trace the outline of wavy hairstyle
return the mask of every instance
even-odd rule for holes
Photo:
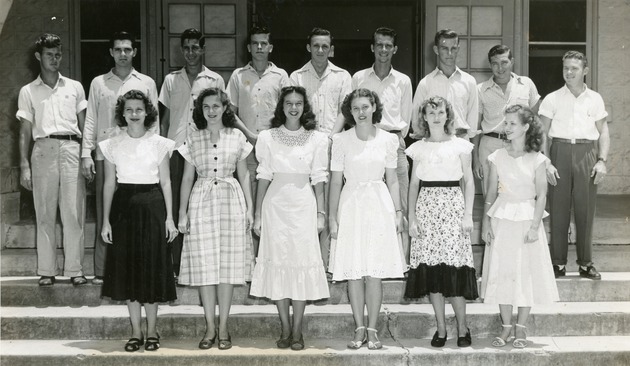
[[[345,120],[346,125],[351,126],[355,126],[356,122],[352,114],[351,108],[352,100],[363,97],[368,98],[370,102],[375,108],[372,117],[372,123],[376,124],[380,122],[382,118],[383,106],[377,94],[369,89],[362,88],[354,90],[345,97],[341,107],[341,110]]]
[[[145,115],[144,126],[147,130],[153,126],[157,119],[158,114],[157,110],[148,97],[142,92],[138,90],[130,90],[118,98],[115,110],[115,118],[118,126],[123,127],[127,126],[128,124],[124,116],[125,105],[128,100],[139,100],[143,102],[145,107]]]
[[[512,105],[505,110],[504,114],[516,113],[518,115],[519,119],[524,126],[526,124],[530,126],[526,132],[525,145],[525,151],[530,152],[539,152],[543,142],[543,135],[542,124],[537,116],[528,106],[522,105]]]
[[[225,109],[222,115],[222,124],[226,127],[234,127],[236,123],[236,117],[230,106],[229,98],[225,92],[217,88],[207,88],[201,92],[195,101],[193,113],[193,121],[198,129],[202,130],[207,128],[207,121],[204,115],[203,106],[203,100],[208,97],[213,96],[218,96]]]
[[[429,137],[431,136],[430,132],[429,125],[425,118],[426,112],[427,107],[430,106],[435,109],[440,106],[444,106],[447,115],[447,119],[444,125],[444,132],[452,136],[454,128],[453,128],[455,116],[452,106],[447,100],[442,97],[438,96],[434,96],[425,100],[422,104],[419,110],[419,115],[418,122],[419,120],[418,132],[419,136]]]
[[[304,103],[303,106],[303,112],[300,118],[300,124],[307,130],[313,130],[316,126],[316,118],[312,110],[312,108],[308,100],[306,90],[300,86],[288,86],[282,88],[274,114],[271,120],[271,127],[274,128],[284,125],[286,121],[286,116],[284,112],[284,103],[285,99],[289,94],[294,93],[300,94],[303,98]]]

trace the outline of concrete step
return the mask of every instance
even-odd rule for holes
[[[141,350],[134,353],[124,352],[123,347],[126,340],[87,340],[83,339],[65,340],[0,340],[0,347],[3,351],[0,357],[3,365],[22,366],[56,366],[99,365],[103,366],[138,365],[169,366],[176,365],[198,366],[217,365],[231,366],[254,365],[259,366],[268,365],[359,366],[460,365],[477,366],[504,365],[550,366],[555,365],[590,366],[594,365],[621,366],[630,364],[630,336],[580,337],[530,337],[530,347],[518,350],[511,347],[497,348],[491,346],[491,339],[473,339],[473,347],[457,348],[454,339],[449,339],[445,347],[440,349],[431,347],[428,339],[385,339],[383,350],[371,351],[364,348],[357,350],[345,349],[347,338],[321,339],[305,338],[306,350],[298,352],[275,348],[274,337],[265,338],[233,339],[234,348],[225,351],[214,348],[207,350],[198,350],[196,339],[184,340],[163,339],[159,350],[155,352]]]
[[[36,249],[5,249],[1,251],[0,260],[0,276],[36,276],[37,260]],[[593,245],[593,257],[595,264],[599,271],[610,272],[630,272],[630,245]],[[85,274],[90,276],[94,274],[93,249],[86,249],[83,264],[83,269]],[[481,245],[473,245],[473,251],[475,266],[478,274],[481,273],[482,259],[485,246]],[[577,271],[575,246],[570,244],[568,252],[568,271]],[[63,251],[59,248],[57,260],[58,267],[63,269]]]
[[[129,336],[130,327],[127,306],[104,305],[96,307],[2,307],[1,327],[3,340],[34,339],[122,339]],[[529,336],[620,336],[630,335],[630,302],[570,303],[562,302],[550,305],[534,307],[527,322]],[[389,304],[383,305],[377,327],[381,338],[430,338],[435,331],[435,319],[432,306],[428,304],[416,304],[402,305]],[[271,338],[280,333],[280,326],[276,307],[272,305],[247,306],[235,304],[231,310],[229,329],[233,338]],[[335,305],[307,306],[303,327],[306,337],[310,339],[322,338],[327,339],[351,335],[354,329],[354,322],[349,304]],[[179,306],[160,305],[158,327],[161,335],[166,339],[200,339],[205,332],[205,323],[202,306],[183,305]],[[474,338],[488,338],[500,332],[500,320],[497,305],[474,303],[467,306],[467,323]],[[456,323],[451,307],[446,306],[447,332],[452,335],[457,334]]]
[[[36,284],[39,277],[4,277],[0,279],[1,291],[0,306],[95,306],[113,304],[120,304],[107,298],[101,298],[101,287],[89,284],[81,287],[75,287],[71,285],[68,277],[58,277],[55,285],[51,287],[40,287]],[[603,272],[601,281],[594,281],[582,278],[576,273],[569,273],[564,277],[557,280],[561,302],[577,302],[630,301],[630,272]],[[383,304],[390,304],[428,303],[428,299],[410,300],[404,298],[405,280],[384,280],[383,285]],[[329,286],[331,294],[330,298],[313,302],[318,305],[333,304],[345,304],[349,303],[347,292],[347,282],[331,282]],[[249,285],[234,287],[233,305],[252,305],[271,304],[267,299],[249,297]],[[179,286],[177,290],[177,299],[172,305],[200,305],[197,287]]]
[[[598,244],[614,245],[619,244],[630,244],[630,195],[603,195],[598,196],[595,221],[593,229],[593,243]],[[35,224],[33,220],[23,220],[6,226],[6,241],[2,247],[18,249],[35,248]],[[471,238],[473,244],[482,244],[480,223],[483,211],[483,199],[482,195],[476,195],[473,213],[474,223],[474,229]],[[86,222],[85,231],[85,248],[93,248],[95,241],[95,223],[93,219]],[[59,223],[56,230],[57,246],[61,247],[62,230]],[[544,220],[547,232],[549,232],[549,219]]]

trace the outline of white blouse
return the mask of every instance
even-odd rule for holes
[[[159,182],[159,165],[168,153],[171,153],[175,145],[174,141],[160,136],[148,130],[142,137],[137,138],[133,138],[129,136],[126,130],[122,130],[119,134],[101,142],[99,144],[105,158],[110,162],[116,165],[117,182],[121,183],[136,184],[153,184]]]
[[[431,142],[424,139],[416,142],[406,149],[405,153],[416,162],[418,162],[416,171],[414,173],[421,181],[455,181],[460,180],[463,176],[462,165],[460,155],[465,154],[471,154],[474,145],[468,141],[458,137],[452,136],[450,139],[442,142]]]

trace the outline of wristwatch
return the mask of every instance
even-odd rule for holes
[[[601,161],[605,163],[607,162],[607,159],[603,158],[604,157],[600,157],[599,156],[598,161]]]

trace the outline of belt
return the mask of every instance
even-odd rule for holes
[[[394,134],[398,134],[402,132],[401,130],[384,130],[384,131]]]
[[[506,141],[510,141],[507,138],[506,134],[502,133],[491,132],[487,133],[486,133],[483,135],[499,139]]]
[[[79,143],[80,145],[81,141],[81,137],[80,139],[77,135],[49,135],[44,138],[56,139],[61,140],[71,140]]]
[[[459,187],[460,185],[460,181],[421,181],[421,187]]]
[[[595,141],[596,140],[582,139],[568,139],[552,137],[552,143],[558,142],[562,143],[571,144],[585,144],[594,143]]]

